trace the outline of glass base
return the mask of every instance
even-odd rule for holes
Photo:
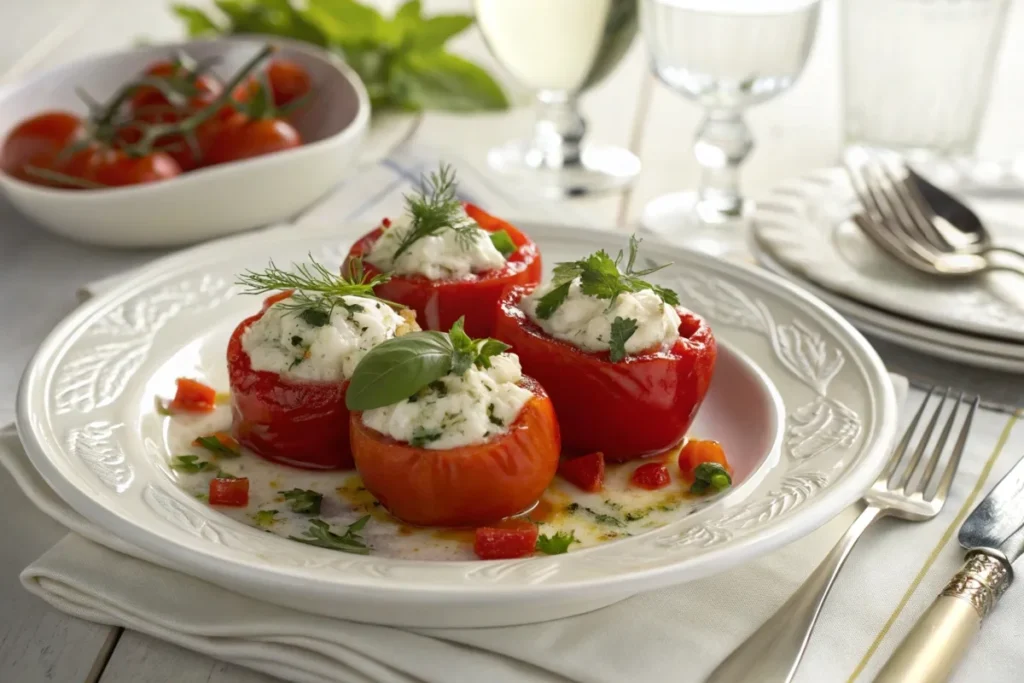
[[[493,170],[543,196],[550,198],[578,197],[607,192],[624,188],[638,175],[641,165],[639,158],[627,149],[613,146],[588,144],[584,146],[578,163],[552,163],[542,151],[527,141],[514,141],[490,150],[487,161]]]
[[[643,229],[666,240],[721,258],[744,258],[751,252],[748,244],[749,222],[747,217],[750,207],[749,202],[741,202],[738,207],[734,205],[735,212],[723,213],[718,206],[711,205],[706,201],[702,201],[698,193],[693,191],[663,195],[649,202],[644,208],[641,219]]]

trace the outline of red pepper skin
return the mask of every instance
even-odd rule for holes
[[[558,474],[568,481],[584,491],[592,493],[602,490],[605,476],[605,458],[601,451],[577,457],[562,460],[558,469]]]
[[[493,437],[482,443],[446,449],[425,449],[392,439],[363,424],[360,412],[353,412],[351,418],[352,448],[356,465],[364,485],[393,516],[408,523],[425,526],[469,527],[492,524],[526,509],[537,501],[555,476],[560,450],[558,425],[551,402],[542,388],[525,376],[520,384],[533,393],[507,432]]]
[[[549,336],[528,318],[517,304],[531,289],[517,288],[506,294],[500,303],[494,336],[510,345],[519,358],[524,372],[537,379],[547,390],[555,406],[562,434],[563,449],[568,454],[602,451],[607,461],[620,462],[662,453],[682,441],[704,399],[712,379],[717,351],[714,336],[704,319],[684,309],[676,308],[681,318],[680,337],[670,349],[631,356],[617,363],[610,362],[608,352],[589,353]]]
[[[648,490],[655,490],[666,487],[672,481],[668,469],[663,462],[650,462],[640,466],[631,474],[631,483],[635,486]]]
[[[261,312],[242,321],[236,328],[229,341],[227,353],[233,420],[232,433],[239,442],[265,459],[305,469],[352,469],[353,463],[349,439],[349,411],[344,403],[348,382],[326,382],[288,379],[277,373],[253,369],[249,356],[242,347],[242,334],[262,316],[268,306],[281,298],[276,294]]]
[[[168,408],[173,412],[208,413],[215,409],[216,393],[215,389],[195,380],[183,377],[176,379],[176,393]]]
[[[515,522],[511,521],[496,527],[482,527],[476,529],[474,543],[474,551],[478,558],[486,560],[495,559],[512,559],[530,556],[535,552],[539,532],[537,526],[525,520],[519,520]]]
[[[235,507],[244,507],[248,505],[249,495],[249,480],[245,478],[215,478],[210,481],[208,497],[208,502],[212,505]]]
[[[416,311],[418,322],[423,329],[446,331],[461,317],[465,315],[465,330],[470,337],[479,338],[492,336],[498,300],[510,287],[521,285],[535,285],[540,282],[542,265],[540,253],[531,239],[510,224],[485,212],[472,204],[465,204],[466,212],[485,230],[492,233],[504,229],[518,248],[508,259],[504,267],[492,271],[475,274],[462,280],[433,280],[417,275],[396,275],[386,283],[375,287],[375,295],[404,305]],[[352,246],[342,272],[347,271],[349,260],[362,257],[369,253],[383,231],[383,227],[379,227],[363,237]],[[381,271],[364,261],[364,267],[367,277],[378,275]]]

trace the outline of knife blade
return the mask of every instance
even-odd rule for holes
[[[973,640],[984,619],[1013,582],[1013,562],[1024,552],[1024,457],[995,486],[963,523],[958,536],[959,544],[968,550],[965,562],[900,644],[875,679],[875,683],[941,683],[948,680]]]

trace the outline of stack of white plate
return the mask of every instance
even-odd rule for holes
[[[753,223],[758,256],[764,266],[794,280],[832,305],[865,333],[923,353],[971,365],[1024,373],[1024,276],[1002,272],[966,279],[950,280],[930,277],[909,269],[877,248],[849,219],[859,207],[850,183],[842,170],[835,167],[782,183],[759,202]],[[996,243],[1024,249],[1024,167],[959,160],[955,163],[914,165],[916,169],[938,185],[958,195],[976,211],[990,229]]]

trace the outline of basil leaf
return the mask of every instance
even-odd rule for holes
[[[492,244],[502,255],[506,259],[517,251],[517,247],[505,230],[500,230],[489,234]]]
[[[196,36],[221,33],[221,29],[210,17],[201,10],[197,8],[182,4],[174,4],[171,8],[173,13],[177,15],[185,24],[187,35],[192,36]]]
[[[411,396],[427,385],[452,371],[454,349],[449,335],[431,330],[430,332],[416,332],[385,341],[372,349],[363,357],[352,376],[346,394],[346,405],[351,410],[367,410],[396,403]]]
[[[477,342],[478,348],[476,352],[476,364],[481,367],[490,369],[491,365],[490,359],[494,356],[502,353],[511,348],[510,345],[495,339],[490,338]]]
[[[437,15],[421,21],[419,25],[409,38],[411,49],[419,51],[429,51],[442,49],[448,40],[468,29],[473,23],[473,17],[469,15],[455,14],[448,15]]]
[[[571,281],[562,284],[556,287],[540,298],[536,308],[536,313],[539,318],[546,319],[550,318],[558,308],[563,304],[569,293],[571,285]]]
[[[630,318],[616,317],[612,323],[611,327],[610,352],[610,358],[611,362],[618,362],[628,356],[624,346],[628,340],[637,330],[637,320]]]
[[[332,42],[338,43],[344,48],[351,45],[379,40],[385,31],[386,20],[375,8],[352,0],[308,0],[303,17],[315,26]]]
[[[288,0],[213,0],[216,7],[230,19],[230,26],[226,33],[233,34],[262,34],[286,37],[327,47],[328,41],[324,34],[303,17]]]
[[[424,53],[414,52],[404,54],[395,65],[391,74],[398,96],[405,106],[456,111],[505,110],[508,106],[508,99],[500,87],[490,75],[480,67],[458,56],[441,51]]]

